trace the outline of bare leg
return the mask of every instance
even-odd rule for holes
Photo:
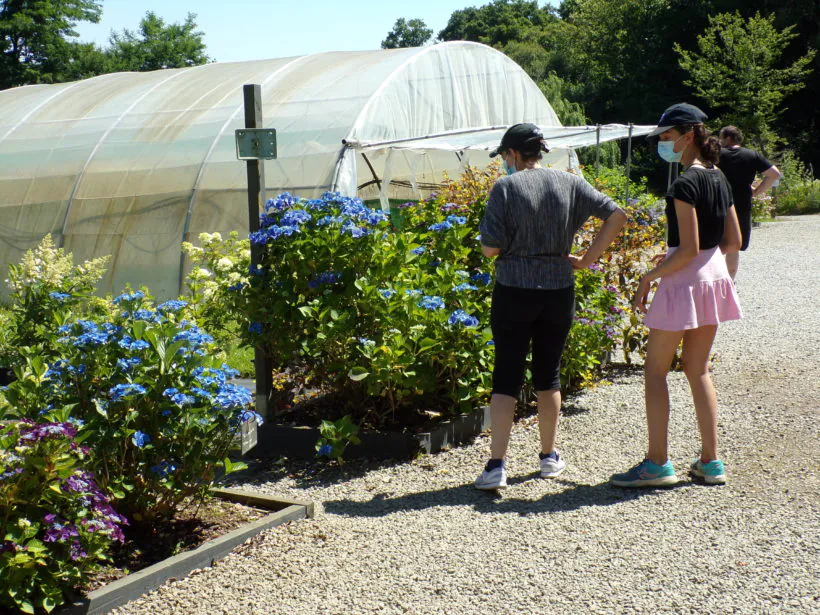
[[[647,345],[647,351],[644,364],[646,413],[648,433],[648,458],[655,463],[661,465],[667,462],[668,443],[669,399],[667,381],[667,375],[679,343],[683,335],[683,331],[666,331],[651,328]]]
[[[727,267],[729,274],[734,282],[739,266],[739,260],[740,252],[734,252],[725,255]]]
[[[542,454],[549,454],[554,450],[555,446],[556,433],[559,420],[561,404],[561,394],[560,389],[554,389],[550,390],[537,392],[538,401],[539,428],[541,443]]]
[[[682,356],[683,368],[689,382],[695,407],[696,415],[702,442],[701,460],[707,462],[718,459],[717,450],[717,402],[715,390],[709,372],[709,358],[712,346],[717,330],[716,324],[686,331],[683,340],[683,352]]]
[[[516,404],[516,398],[502,394],[493,394],[490,403],[492,432],[491,443],[491,458],[496,459],[503,459],[506,455],[514,417],[514,412]]]

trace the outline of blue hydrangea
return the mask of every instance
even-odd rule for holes
[[[191,328],[178,332],[172,340],[173,342],[184,341],[188,342],[189,346],[193,348],[196,348],[204,344],[209,344],[213,342],[213,337],[203,332],[198,327],[191,327]]]
[[[56,292],[50,292],[49,297],[59,302],[59,303],[63,303],[72,296],[68,294],[54,291]]]
[[[145,387],[136,383],[117,384],[109,390],[109,396],[112,402],[119,401],[123,399],[138,395],[144,395],[147,391]]]
[[[282,212],[292,207],[299,202],[299,198],[287,192],[285,192],[272,199],[268,199],[265,204],[265,212]]]
[[[244,289],[247,285],[244,283],[240,282],[228,287],[228,290],[232,292],[239,292]]]
[[[319,219],[316,224],[319,227],[327,226],[333,224],[340,224],[344,222],[345,218],[341,216],[336,217],[328,215]]]
[[[446,218],[446,221],[452,225],[462,225],[466,224],[466,217],[454,215],[451,215]]]
[[[438,296],[425,296],[417,303],[418,307],[430,310],[440,310],[445,308],[445,304],[443,299]]]
[[[227,364],[223,363],[221,367],[221,370],[224,375],[226,379],[236,378],[239,374],[239,371],[228,366]]]
[[[406,295],[410,296],[411,297],[422,296],[423,294],[421,290],[415,289],[408,289],[404,291]]]
[[[169,396],[170,400],[177,405],[181,407],[194,405],[196,402],[196,398],[192,396],[181,393],[176,393]]]
[[[258,426],[262,426],[264,424],[264,420],[262,416],[258,413],[252,410],[244,410],[239,416],[239,422],[244,423],[253,420]]]
[[[223,370],[214,368],[200,366],[195,369],[192,374],[197,382],[204,387],[209,386],[222,386],[227,380],[227,376]]]
[[[389,219],[387,214],[382,210],[369,210],[364,216],[364,220],[371,225],[376,225]]]
[[[177,466],[167,461],[163,461],[159,464],[150,467],[151,472],[161,477],[161,478],[165,478],[176,472]]]
[[[184,308],[189,304],[183,300],[170,300],[161,304],[156,308],[157,312],[164,314],[169,313],[176,313]]]
[[[147,309],[140,309],[135,311],[133,315],[133,319],[142,321],[151,322],[161,322],[161,315],[151,310]]]
[[[137,448],[142,448],[148,444],[151,440],[150,436],[141,431],[136,431],[132,436],[132,441]]]
[[[212,393],[200,387],[195,387],[191,388],[190,392],[197,396],[198,396],[207,400],[211,400],[213,398]]]
[[[475,286],[466,282],[453,287],[453,291],[459,292],[477,290],[479,289]]]
[[[261,334],[263,331],[263,324],[260,322],[253,322],[249,324],[248,329],[249,332],[255,334]]]
[[[253,265],[249,266],[248,273],[250,276],[259,277],[264,276],[265,270],[262,265],[256,264],[258,265]],[[238,285],[244,286],[243,282]]]
[[[425,253],[426,251],[426,247],[422,246],[419,247],[412,250],[411,249],[411,253],[417,255],[421,255]]]
[[[116,304],[123,303],[127,303],[137,301],[145,298],[144,292],[139,291],[131,293],[124,293],[114,298],[113,301]]]
[[[117,362],[118,369],[124,372],[131,372],[134,368],[142,363],[142,360],[138,357],[132,357],[128,358],[120,358]]]
[[[469,328],[476,327],[480,324],[478,318],[467,313],[463,310],[459,309],[452,312],[447,322],[451,325],[455,325],[460,324]]]
[[[490,284],[492,281],[492,276],[488,273],[477,272],[472,275],[470,279],[475,282],[483,283],[485,286]]]
[[[441,231],[448,230],[453,228],[453,224],[450,222],[445,220],[445,221],[433,224],[428,227],[428,230],[435,231]]]
[[[338,283],[342,278],[342,273],[327,271],[319,274],[315,276],[308,282],[308,286],[313,289],[315,289],[323,285],[330,285]]]
[[[66,336],[59,339],[60,343],[70,343],[74,346],[80,348],[91,346],[98,346],[106,344],[112,337],[109,328],[101,329],[95,322],[80,320],[72,325],[64,325],[58,328],[58,332]],[[72,341],[71,337],[79,328],[80,332]]]
[[[297,227],[312,220],[312,217],[309,213],[302,209],[290,209],[281,217],[280,223],[285,226],[292,226]]]
[[[225,410],[230,409],[240,409],[245,408],[251,404],[253,399],[252,394],[249,390],[243,387],[229,383],[227,383],[218,390],[214,399],[214,404],[221,409]]]
[[[340,230],[341,235],[348,234],[355,238],[360,238],[369,235],[372,231],[358,226],[353,223],[348,221],[348,222],[344,224]]]
[[[377,292],[385,299],[389,299],[393,297],[396,293],[396,291],[391,289],[381,289]]]
[[[150,348],[150,344],[143,340],[135,340],[129,336],[125,335],[120,341],[119,339],[118,345],[122,348],[129,351],[134,352]]]
[[[333,451],[332,446],[328,444],[324,444],[318,448],[317,453],[318,456],[325,456],[330,457]]]
[[[301,232],[300,228],[296,226],[285,226],[273,225],[269,227],[249,234],[250,241],[255,245],[265,245],[271,241],[277,240],[283,236],[289,236]]]
[[[366,347],[371,347],[375,346],[375,341],[367,338],[361,337],[359,337],[358,340],[359,344]]]
[[[490,341],[486,342],[486,346],[495,346],[495,341],[493,340],[488,340]]]

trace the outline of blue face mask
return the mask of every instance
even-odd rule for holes
[[[680,162],[682,156],[683,150],[680,152],[675,152],[674,147],[678,140],[684,136],[682,134],[676,141],[658,141],[657,148],[658,155],[664,160],[671,163],[674,162]]]
[[[515,166],[510,166],[505,160],[504,163],[504,168],[507,175],[511,175],[515,173],[517,170]]]

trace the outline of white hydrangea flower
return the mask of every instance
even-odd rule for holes
[[[221,257],[217,262],[214,267],[217,271],[224,272],[229,270],[234,266],[233,262],[230,258],[226,257]]]

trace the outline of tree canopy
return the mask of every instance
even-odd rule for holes
[[[426,23],[420,19],[412,19],[407,21],[403,18],[398,18],[391,30],[381,44],[382,49],[390,49],[422,46],[430,40],[433,34],[433,30],[427,27]]]
[[[0,0],[0,89],[31,83],[46,82],[56,82],[64,80],[65,58],[73,56],[71,39],[78,37],[74,28],[80,22],[99,22],[102,11],[102,0]]]
[[[814,49],[788,65],[783,65],[782,56],[789,43],[797,37],[793,25],[780,32],[774,25],[775,16],[762,17],[759,13],[746,21],[736,12],[717,15],[709,18],[710,26],[705,33],[697,38],[698,50],[689,52],[676,43],[674,48],[680,56],[680,65],[690,76],[684,83],[693,87],[696,94],[721,114],[720,123],[737,125],[747,134],[755,135],[761,148],[765,149],[778,140],[772,130],[775,120],[784,112],[783,101],[788,95],[802,89],[815,55]]]

